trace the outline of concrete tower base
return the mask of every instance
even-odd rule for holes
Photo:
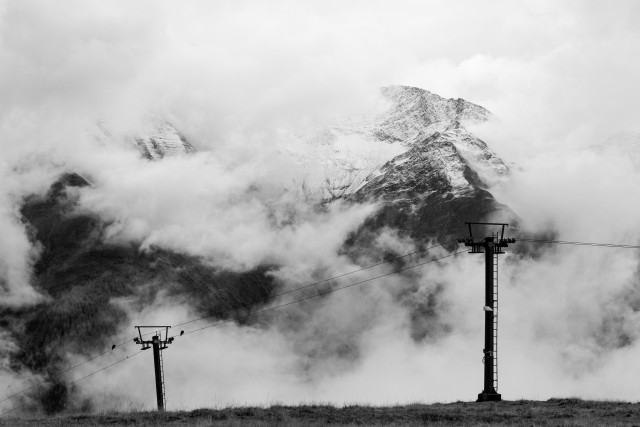
[[[493,392],[494,393],[483,393],[485,392],[478,394],[478,398],[477,402],[497,401],[501,401],[501,394]]]

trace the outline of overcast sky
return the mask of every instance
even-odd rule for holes
[[[152,110],[174,117],[202,145],[215,145],[239,132],[266,132],[277,124],[328,120],[363,106],[377,87],[389,84],[414,85],[448,97],[461,97],[484,106],[524,136],[547,147],[562,142],[578,143],[586,139],[597,141],[618,130],[638,130],[636,122],[640,106],[639,3],[635,1],[378,1],[110,1],[82,0],[58,2],[0,0],[0,130],[31,125],[33,120],[71,118],[119,117],[120,122]]]

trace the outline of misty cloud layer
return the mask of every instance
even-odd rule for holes
[[[357,260],[340,252],[344,242],[376,208],[375,204],[320,207],[303,201],[291,188],[307,171],[285,154],[292,133],[308,134],[347,116],[378,108],[377,87],[390,84],[415,85],[446,97],[463,98],[492,110],[499,120],[472,130],[512,166],[511,178],[491,191],[521,217],[521,233],[552,233],[557,239],[634,244],[640,243],[640,165],[618,151],[594,149],[618,131],[639,132],[639,4],[631,1],[496,1],[256,2],[66,1],[64,6],[43,1],[0,1],[0,263],[1,305],[12,307],[36,303],[46,298],[31,286],[32,267],[41,249],[32,243],[18,212],[23,196],[43,193],[61,172],[76,171],[93,185],[78,191],[80,210],[97,214],[110,224],[104,238],[112,242],[134,242],[143,250],[156,246],[201,257],[214,266],[239,271],[266,264],[278,266],[273,273],[283,290],[344,273],[379,260],[381,252],[406,253],[415,250],[415,244],[387,229]],[[482,258],[466,254],[276,312],[249,326],[228,324],[179,338],[165,354],[168,399],[170,408],[321,401],[381,404],[474,399],[482,382]],[[508,253],[501,260],[500,387],[505,399],[569,396],[639,400],[640,391],[632,371],[640,355],[640,258],[636,250],[549,246],[536,255]],[[120,409],[152,408],[154,403],[150,355],[146,352],[76,385],[81,394]],[[190,156],[147,162],[126,142],[105,146],[92,133],[99,120],[108,120],[118,133],[132,132],[149,113],[168,118],[200,152]],[[198,317],[188,302],[159,296],[141,314],[122,301],[113,301],[129,310],[135,323],[177,324]],[[70,374],[74,380],[137,350],[132,343]],[[389,265],[334,282],[338,286],[392,271]],[[1,379],[18,391],[33,378],[17,376],[5,369]],[[411,315],[422,310],[427,314],[419,332]],[[133,324],[112,341],[132,338]],[[448,254],[442,249],[429,252],[434,257]],[[84,358],[70,353],[70,365]]]

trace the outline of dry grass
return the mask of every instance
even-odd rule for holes
[[[0,419],[0,426],[27,426],[31,425],[54,426],[93,426],[98,425],[121,426],[256,426],[320,426],[324,425],[341,426],[418,426],[429,425],[440,426],[493,425],[526,426],[593,426],[597,425],[618,426],[640,425],[640,404],[620,402],[586,401],[578,399],[551,399],[545,402],[533,401],[511,401],[484,403],[473,403],[459,402],[447,404],[414,405],[383,407],[357,406],[338,407],[319,405],[285,406],[273,406],[268,408],[242,407],[159,413],[149,412],[114,413],[90,415],[66,415],[51,417],[30,417],[26,415]]]

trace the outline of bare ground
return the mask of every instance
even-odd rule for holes
[[[364,406],[349,406],[341,407],[316,405],[257,407],[241,407],[160,413],[152,412],[109,413],[89,415],[61,415],[52,417],[21,415],[0,418],[0,426],[94,426],[98,425],[119,426],[319,426],[327,425],[338,426],[414,426],[432,425],[436,426],[497,425],[522,426],[634,426],[640,426],[640,403],[604,401],[586,401],[578,399],[551,399],[547,401],[510,401],[483,403],[461,402],[442,404],[415,404],[403,406],[378,407]]]

